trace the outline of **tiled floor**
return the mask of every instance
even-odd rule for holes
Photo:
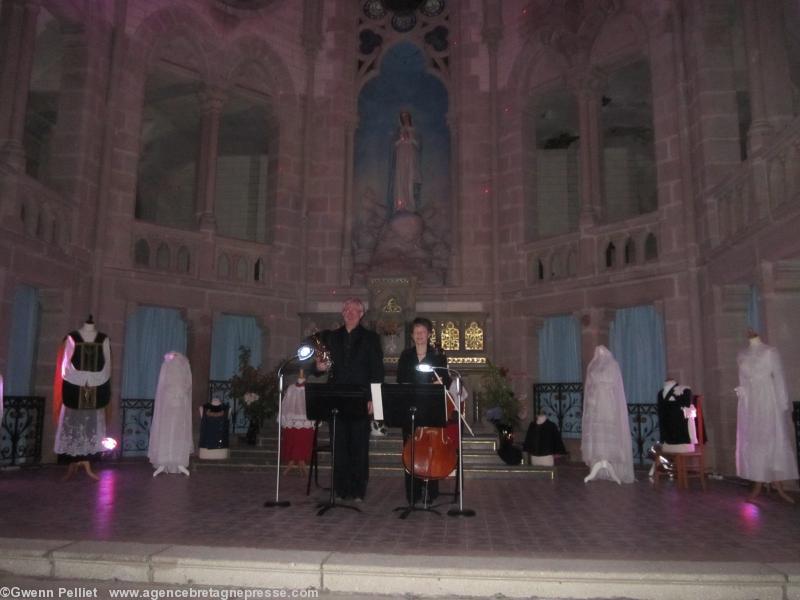
[[[471,519],[416,513],[401,521],[392,509],[404,503],[402,478],[372,477],[362,514],[340,508],[316,517],[315,503],[328,497],[319,489],[305,496],[305,480],[297,475],[281,479],[281,498],[292,502],[289,508],[263,508],[263,500],[274,499],[275,473],[199,470],[190,477],[164,474],[153,480],[149,464],[104,464],[97,484],[80,473],[72,481],[60,482],[64,469],[50,465],[41,469],[0,472],[0,515],[3,537],[129,541],[268,548],[465,556],[503,555],[529,557],[780,562],[800,560],[800,504],[790,505],[766,495],[756,505],[743,502],[748,489],[730,482],[710,481],[708,491],[678,491],[671,482],[654,489],[644,473],[637,473],[638,482],[623,487],[603,480],[584,485],[585,468],[562,466],[555,480],[466,480],[465,505],[478,513]]]

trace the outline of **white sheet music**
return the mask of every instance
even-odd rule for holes
[[[381,385],[380,383],[370,383],[371,391],[371,397],[373,408],[373,419],[376,421],[382,421],[384,418],[383,413]]]

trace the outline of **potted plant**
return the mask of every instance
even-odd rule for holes
[[[277,403],[278,383],[275,371],[264,374],[250,364],[251,351],[248,347],[240,346],[239,351],[239,370],[230,380],[230,396],[242,402],[243,410],[249,422],[246,440],[249,444],[255,444],[259,432],[265,421],[275,416],[277,412]]]
[[[484,416],[495,425],[498,431],[499,439],[498,455],[508,464],[519,464],[522,456],[520,450],[514,446],[513,431],[520,423],[519,415],[520,405],[515,395],[507,376],[509,370],[496,366],[487,360],[487,367],[482,378],[483,387],[482,394]]]

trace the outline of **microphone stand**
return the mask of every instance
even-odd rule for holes
[[[462,442],[463,438],[462,421],[463,418],[461,410],[461,373],[450,368],[446,369],[456,375],[456,393],[458,405],[457,408],[459,414],[458,427],[458,435],[459,439],[458,450],[458,470],[457,474],[458,482],[459,507],[448,510],[448,516],[459,517],[457,516],[472,517],[476,515],[476,511],[469,509],[465,509],[463,505],[463,459]]]
[[[278,441],[276,465],[275,501],[268,500],[264,502],[264,507],[286,507],[290,506],[290,501],[280,501],[279,495],[281,468],[281,433],[282,425],[281,421],[283,390],[283,370],[296,356],[292,356],[285,360],[278,369]]]

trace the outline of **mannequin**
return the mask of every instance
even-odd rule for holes
[[[281,418],[282,451],[281,461],[285,461],[288,467],[283,471],[285,475],[296,469],[303,474],[307,474],[307,464],[310,460],[313,442],[313,422],[308,420],[306,416],[305,391],[305,379],[304,372],[301,368],[297,381],[288,388],[282,401]]]
[[[777,349],[762,342],[757,332],[748,329],[749,344],[747,348],[739,352],[737,359],[740,385],[735,389],[738,397],[736,462],[737,476],[755,482],[747,501],[753,501],[761,493],[764,483],[771,484],[782,499],[790,503],[795,501],[784,491],[782,481],[798,479],[797,459],[795,453],[795,433],[791,418],[792,406],[788,397],[780,357]]]
[[[68,333],[60,349],[54,388],[54,416],[57,420],[57,427],[54,451],[70,464],[64,480],[71,478],[80,466],[94,481],[99,479],[92,469],[91,458],[103,451],[102,441],[105,436],[107,413],[110,409],[110,380],[111,364],[110,343],[108,337],[96,329],[93,319],[91,314],[79,329]]]
[[[549,420],[546,415],[539,413],[529,427],[523,445],[523,449],[527,455],[529,464],[536,466],[554,467],[554,455],[562,455],[567,454],[561,435],[556,424]]]
[[[583,460],[592,469],[584,481],[588,482],[598,477],[612,480],[619,484],[634,482],[632,448],[627,406],[621,374],[618,364],[608,349],[600,344],[595,350],[594,356],[587,368],[584,389],[584,402],[582,420],[582,440],[581,447]]]
[[[220,399],[215,397],[209,402],[198,408],[201,420],[199,441],[198,458],[205,460],[223,460],[229,458],[229,429],[228,404],[223,404]]]
[[[165,355],[159,377],[154,407],[153,419],[151,425],[148,457],[155,468],[153,478],[164,472],[171,473],[181,473],[189,477],[188,467],[190,455],[193,450],[191,419],[192,378],[190,366],[187,357],[177,352],[170,352]]]
[[[659,393],[657,399],[661,447],[663,452],[676,453],[688,453],[693,452],[698,441],[695,422],[696,410],[692,403],[693,398],[691,389],[685,386],[679,385],[675,379],[667,379]]]

